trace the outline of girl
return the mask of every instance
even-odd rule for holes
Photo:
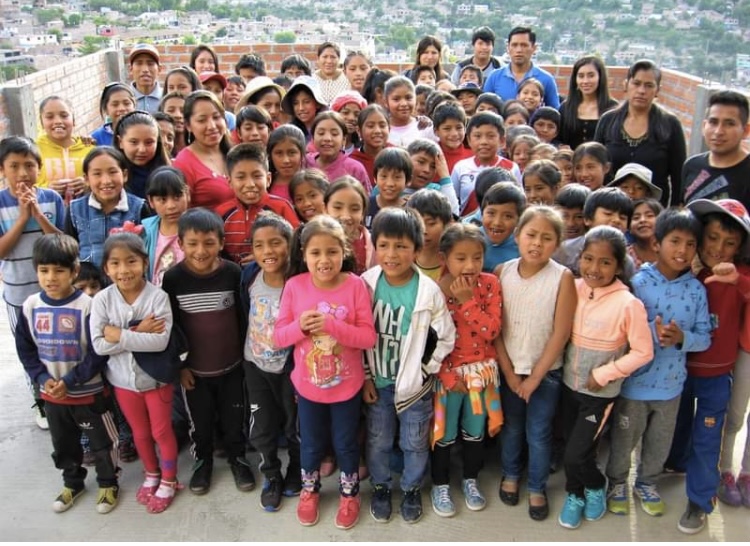
[[[385,82],[398,74],[389,70],[383,70],[376,67],[371,69],[366,78],[362,94],[368,104],[377,104],[383,107],[386,107],[384,95],[384,90]]]
[[[58,96],[49,96],[42,101],[39,109],[41,122],[44,133],[38,137],[36,141],[42,157],[42,164],[37,177],[36,185],[41,188],[49,187],[65,197],[66,201],[84,194],[85,188],[82,165],[84,159],[93,148],[80,137],[73,136],[75,121],[72,108],[66,100]]]
[[[158,123],[149,113],[141,111],[133,111],[121,117],[115,128],[115,136],[114,147],[124,154],[128,173],[126,190],[132,194],[142,198],[146,196],[146,180],[154,169],[170,164],[170,160],[162,140]]]
[[[201,44],[194,48],[191,54],[189,65],[196,73],[200,74],[206,72],[217,72],[219,68],[218,56],[210,46]]]
[[[105,120],[105,124],[95,130],[91,135],[97,145],[107,145],[111,146],[113,143],[113,128],[120,117],[136,108],[135,97],[131,86],[120,82],[116,82],[105,85],[100,100],[100,113]]]
[[[313,73],[313,77],[318,83],[324,103],[329,105],[334,97],[340,93],[350,88],[350,83],[343,71],[339,67],[341,51],[338,45],[331,42],[325,42],[317,48],[317,61],[318,69]]]
[[[188,146],[179,153],[173,163],[184,175],[190,190],[192,207],[204,207],[214,210],[224,203],[234,199],[234,193],[228,183],[228,175],[226,167],[226,155],[231,147],[224,114],[223,106],[211,92],[203,90],[192,92],[186,99],[184,112]]]
[[[587,142],[577,147],[573,156],[573,165],[575,181],[587,187],[593,191],[603,186],[607,175],[610,171],[611,166],[609,153],[606,147],[597,142]]]
[[[518,165],[519,169],[523,172],[530,160],[531,150],[540,143],[539,139],[531,135],[522,134],[515,138],[511,144],[509,151],[510,159]]]
[[[395,146],[406,147],[414,140],[423,136],[422,132],[419,128],[419,122],[413,115],[415,107],[415,88],[413,82],[404,76],[397,76],[388,80],[385,85],[385,98],[390,118],[390,130],[388,138],[388,143]],[[431,134],[432,124],[430,120],[428,127]]]
[[[561,173],[561,180],[560,185],[564,186],[574,181],[573,172],[573,151],[569,149],[561,149],[555,153],[552,159],[554,161]]]
[[[184,120],[184,112],[185,96],[177,92],[170,92],[163,96],[159,105],[159,111],[171,116],[174,121],[174,126],[175,136],[172,157],[176,157],[176,155],[186,147],[186,134]]]
[[[119,233],[108,238],[104,248],[104,271],[113,283],[96,295],[92,303],[91,318],[91,333],[92,345],[97,354],[108,355],[107,379],[114,388],[116,399],[133,431],[137,451],[144,464],[145,478],[136,495],[136,501],[146,506],[149,513],[161,513],[169,507],[178,488],[177,477],[178,448],[171,421],[173,385],[156,380],[141,368],[136,353],[154,353],[164,351],[168,345],[173,323],[171,308],[167,294],[145,280],[148,268],[148,257],[142,239],[133,233]],[[161,458],[161,465],[153,444],[158,445]]]
[[[502,99],[493,93],[487,93],[487,92],[479,95],[475,104],[475,113],[480,113],[484,111],[489,111],[503,116],[504,106]],[[507,117],[506,119],[506,126],[507,124]]]
[[[317,168],[323,171],[329,180],[334,180],[346,175],[352,176],[360,182],[368,195],[372,192],[372,186],[369,178],[363,166],[358,162],[350,158],[344,153],[343,148],[347,131],[346,124],[340,114],[333,112],[323,112],[318,114],[312,126],[313,140],[317,153],[311,152],[307,154],[307,166]]]
[[[237,105],[245,90],[246,85],[243,79],[239,76],[231,76],[227,78],[227,86],[224,92],[223,99],[223,103],[226,111],[235,112]]]
[[[360,112],[357,121],[357,125],[360,137],[360,144],[359,148],[353,151],[350,157],[362,164],[366,171],[370,180],[375,180],[374,171],[374,161],[377,154],[387,146],[390,129],[387,111],[381,106],[377,104],[371,104]]]
[[[327,109],[327,103],[324,99],[319,87],[317,80],[308,76],[299,76],[294,82],[282,100],[282,110],[291,117],[291,123],[299,128],[305,135],[306,142],[312,141],[312,125],[317,114]]]
[[[516,97],[526,108],[529,114],[533,114],[538,108],[544,104],[544,86],[540,81],[534,78],[528,78],[519,84]]]
[[[359,446],[357,438],[361,399],[360,391],[364,385],[363,350],[372,348],[376,341],[370,296],[364,281],[349,272],[352,265],[348,255],[349,245],[342,226],[332,218],[322,214],[304,225],[299,234],[303,262],[298,273],[287,281],[282,295],[273,337],[276,347],[294,346],[294,369],[290,377],[297,392],[301,443],[302,490],[297,510],[298,521],[303,525],[314,525],[319,518],[320,463],[330,438],[341,470],[339,506],[335,522],[337,528],[348,529],[357,523],[360,504],[358,466],[359,462]]]
[[[324,196],[324,201],[327,214],[339,221],[343,227],[349,244],[352,249],[355,260],[355,267],[353,271],[358,275],[362,273],[372,265],[373,247],[369,233],[363,223],[364,218],[367,207],[368,197],[360,182],[349,176],[344,176],[332,182]]]
[[[162,143],[165,151],[168,157],[171,158],[174,150],[175,128],[175,123],[172,117],[162,112],[155,112],[153,116],[158,125]]]
[[[492,274],[482,273],[485,242],[481,230],[471,224],[451,224],[440,238],[439,248],[444,268],[439,283],[456,327],[455,348],[442,363],[435,398],[435,418],[432,461],[432,474],[433,486],[431,496],[434,511],[440,516],[449,517],[455,515],[455,507],[450,495],[450,451],[460,431],[463,442],[463,470],[462,489],[467,507],[474,511],[485,509],[486,501],[478,486],[477,477],[483,463],[483,443],[485,428],[493,436],[499,432],[503,420],[499,400],[498,368],[492,343],[500,332],[501,291],[497,280]]]
[[[627,252],[634,262],[634,266],[636,271],[645,263],[652,263],[656,261],[658,257],[655,230],[656,218],[664,210],[658,200],[654,199],[639,200],[634,203],[632,219],[630,225],[630,232],[633,242],[627,246]]]
[[[368,105],[363,97],[356,91],[345,91],[336,96],[331,104],[331,110],[340,114],[346,123],[347,132],[344,147],[345,154],[349,157],[359,144],[360,139],[357,130],[357,123],[360,112]]]
[[[528,203],[532,204],[552,206],[554,202],[557,191],[560,185],[561,174],[554,162],[546,159],[532,161],[523,172],[523,182],[524,190]]]
[[[308,221],[317,216],[326,212],[324,198],[325,194],[329,187],[329,183],[324,173],[316,169],[303,169],[294,175],[289,185],[289,189],[293,205],[298,216],[303,223]]]
[[[528,511],[531,518],[538,521],[545,519],[549,512],[546,489],[549,472],[552,440],[552,423],[559,399],[563,350],[569,339],[576,302],[575,286],[571,272],[550,258],[562,241],[563,222],[558,212],[547,206],[532,206],[523,213],[516,229],[520,257],[503,264],[498,268],[503,297],[503,331],[494,342],[504,379],[500,388],[505,422],[501,435],[502,476],[499,496],[504,504],[513,506],[519,503],[519,482],[522,474],[524,445],[528,445]]]
[[[257,106],[251,104],[242,108],[237,114],[236,127],[236,139],[238,143],[245,143],[256,144],[265,149],[268,145],[270,134],[273,129],[272,117],[263,109]]]
[[[255,105],[264,109],[270,116],[275,128],[283,123],[282,116],[281,102],[285,94],[284,88],[274,82],[271,78],[264,76],[258,76],[248,82],[244,94],[240,99],[236,106],[235,111],[247,105]]]
[[[269,193],[283,198],[291,203],[291,198],[289,185],[294,175],[303,168],[305,160],[305,137],[301,130],[293,125],[283,125],[273,131],[268,139],[267,154],[270,161],[270,171],[272,175]]]
[[[528,125],[530,117],[530,114],[524,104],[519,101],[509,101],[505,104],[504,111],[504,115],[503,115],[506,128],[517,125]]]
[[[600,519],[606,512],[606,478],[598,469],[596,459],[599,438],[625,377],[653,359],[653,342],[644,304],[630,292],[629,288],[620,278],[624,270],[627,253],[625,239],[620,231],[609,226],[597,226],[586,234],[580,260],[581,278],[574,281],[578,297],[570,343],[566,349],[563,371],[562,413],[566,444],[564,458],[567,498],[558,520],[563,527],[574,529],[580,525],[582,516],[591,522]]]
[[[202,88],[198,75],[192,68],[185,66],[172,69],[168,72],[165,78],[164,87],[167,93],[171,93],[175,92],[180,94],[185,97],[191,93]]]
[[[98,267],[102,266],[104,244],[112,229],[123,227],[125,223],[140,224],[142,219],[149,214],[148,206],[143,199],[127,192],[124,188],[127,177],[127,161],[121,152],[111,147],[104,146],[93,149],[85,158],[83,164],[83,173],[91,193],[71,201],[65,224],[65,233],[78,240],[80,260],[94,263]]]
[[[352,50],[346,56],[343,63],[344,72],[348,80],[352,90],[362,94],[364,90],[366,80],[369,73],[372,68],[372,62],[366,54],[358,50]]]

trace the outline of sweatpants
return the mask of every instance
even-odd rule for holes
[[[750,431],[750,412],[748,412],[748,403],[750,399],[750,353],[740,349],[732,376],[732,389],[726,419],[721,457],[719,465],[721,472],[734,472],[734,448],[737,435],[745,425]],[[750,474],[750,432],[746,438],[740,469],[740,474]]]

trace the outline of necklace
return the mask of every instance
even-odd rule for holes
[[[226,177],[226,167],[224,157],[219,150],[218,154],[214,153],[206,152],[201,151],[198,155],[202,163],[212,171],[212,175],[214,178],[219,177]]]
[[[648,139],[648,132],[645,133],[637,138],[633,138],[625,131],[624,126],[621,129],[621,135],[624,140],[628,145],[629,147],[633,148],[638,146],[642,143]]]

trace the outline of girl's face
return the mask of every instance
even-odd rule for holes
[[[48,101],[41,112],[41,119],[43,128],[46,134],[54,141],[60,143],[66,142],[71,138],[74,126],[73,114],[67,105],[61,100],[54,99]]]
[[[605,177],[609,169],[609,164],[604,164],[594,157],[590,155],[584,155],[578,162],[574,164],[574,172],[575,180],[593,191],[603,186]]]
[[[514,113],[505,118],[505,126],[508,127],[508,126],[523,125],[527,124],[527,120],[522,114],[518,113]]]
[[[545,143],[550,143],[557,137],[558,131],[558,126],[553,121],[545,119],[537,119],[534,123],[533,128],[540,140]]]
[[[589,63],[580,67],[576,75],[576,86],[583,96],[592,95],[596,95],[598,89],[600,77],[597,68],[593,63]]]
[[[321,233],[314,235],[308,240],[304,250],[303,257],[308,269],[312,276],[314,284],[320,288],[325,288],[332,287],[337,285],[338,276],[341,272],[343,264],[344,254],[344,250],[339,239],[331,235]]]
[[[126,180],[126,174],[121,168],[115,159],[108,154],[104,153],[94,158],[90,163],[85,176],[92,193],[97,200],[103,204],[111,203],[119,201],[124,184]]]
[[[175,97],[165,101],[163,108],[164,112],[172,117],[175,123],[175,134],[183,134],[185,130],[184,117],[184,113],[183,115],[185,98]]]
[[[464,277],[468,281],[471,286],[475,286],[482,271],[484,256],[484,247],[480,242],[473,240],[461,240],[454,244],[447,254],[443,255],[444,267],[452,278]]]
[[[135,109],[135,105],[131,96],[127,91],[121,90],[111,94],[106,105],[106,114],[110,119],[111,123],[114,125],[119,118]]]
[[[605,287],[614,282],[616,275],[623,271],[615,256],[612,247],[610,243],[605,241],[596,241],[588,244],[581,253],[580,262],[580,270],[581,276],[586,284],[592,289]]]
[[[425,49],[419,57],[418,62],[419,65],[425,65],[430,67],[435,68],[438,63],[440,57],[440,53],[436,47],[430,45]]]
[[[360,113],[361,109],[356,103],[348,103],[339,111],[346,124],[348,136],[350,137],[357,132],[357,120]]]
[[[332,160],[337,158],[343,147],[344,143],[344,134],[338,123],[330,119],[326,119],[317,123],[313,136],[313,140],[315,147],[319,153],[321,158]]]
[[[548,220],[541,216],[537,215],[524,225],[518,234],[517,241],[521,258],[530,265],[537,266],[542,266],[548,262],[558,246],[558,237],[554,228]]]
[[[500,114],[497,109],[487,102],[483,102],[476,106],[476,113],[479,113],[487,111],[492,112],[496,114]],[[505,118],[505,124],[506,126],[510,125],[508,121],[511,118]],[[510,117],[515,117],[514,115]],[[513,123],[516,124],[518,123]]]
[[[370,65],[366,58],[357,55],[350,58],[345,69],[345,74],[349,82],[352,89],[361,92],[364,87],[364,83],[368,74],[371,69]]]
[[[228,82],[227,86],[224,92],[223,98],[224,104],[227,109],[233,112],[241,96],[244,91],[244,87],[232,82]]]
[[[391,124],[398,126],[407,125],[410,121],[416,105],[415,92],[408,87],[403,85],[391,90],[390,94],[386,97],[387,107],[391,117]]]
[[[573,167],[572,162],[566,159],[559,159],[554,161],[558,167],[561,173],[561,180],[560,185],[563,186],[573,181]]]
[[[120,146],[125,156],[134,164],[138,166],[145,166],[155,157],[159,136],[160,138],[158,127],[144,124],[139,124],[130,126],[123,135],[118,137]]]
[[[151,196],[148,198],[149,204],[154,211],[161,219],[161,221],[171,224],[176,224],[181,216],[188,208],[188,197],[186,192],[178,196],[174,195],[160,196]]]
[[[252,243],[253,255],[260,268],[267,274],[283,274],[287,265],[289,254],[289,245],[286,239],[278,229],[272,226],[268,226],[255,230],[252,235]]]
[[[325,214],[324,193],[316,186],[312,182],[304,181],[296,187],[292,196],[295,209],[305,223],[320,214]]]
[[[539,176],[531,174],[523,176],[523,183],[527,201],[532,204],[553,206],[556,192],[556,188],[554,188],[545,183]]]
[[[267,124],[250,120],[245,120],[238,128],[238,135],[241,143],[254,143],[262,145],[264,149],[268,143],[270,132]]]
[[[327,76],[335,75],[338,69],[339,57],[333,48],[328,47],[323,50],[318,58],[318,65],[322,73]]]
[[[174,148],[175,135],[174,126],[173,124],[165,120],[158,121],[159,129],[162,140],[163,145],[166,150],[168,156],[171,156]]]
[[[365,210],[365,204],[362,197],[356,190],[347,187],[341,189],[330,196],[328,203],[326,207],[326,211],[329,215],[338,220],[343,227],[349,240],[355,240],[359,235],[360,231],[360,227],[364,218]]]
[[[207,148],[218,148],[227,130],[225,118],[222,112],[209,100],[199,100],[194,103],[191,118],[185,122],[186,128],[193,133],[196,141]]]
[[[386,145],[389,134],[389,124],[387,119],[379,112],[372,112],[365,120],[361,128],[361,133],[362,139],[366,146],[375,149],[381,149]]]
[[[214,61],[213,56],[207,51],[203,51],[196,57],[195,64],[195,71],[199,74],[206,72],[216,72],[216,65]]]
[[[274,89],[272,89],[260,96],[257,100],[256,105],[266,110],[274,122],[279,122],[279,118],[281,111],[281,98],[278,92]]]
[[[423,93],[417,95],[415,101],[415,113],[418,117],[426,114],[426,104],[427,94]]]
[[[282,140],[275,145],[271,151],[271,160],[277,174],[285,178],[290,178],[302,168],[303,155],[297,143],[288,138]]]
[[[145,275],[148,267],[147,260],[142,256],[124,246],[117,246],[111,250],[104,265],[104,271],[107,275],[122,293],[129,294],[139,292],[145,286]]]
[[[518,93],[517,99],[520,100],[530,113],[536,110],[541,104],[542,100],[542,96],[536,85],[526,85]]]
[[[514,146],[511,159],[517,164],[522,171],[524,170],[529,161],[530,156],[531,148],[529,144],[524,142],[520,142]]]
[[[654,236],[655,224],[657,215],[647,203],[640,203],[634,210],[630,226],[630,231],[633,237],[640,240],[649,240]]]
[[[650,192],[647,186],[643,182],[632,176],[628,176],[618,187],[631,198],[633,201],[649,197]]]
[[[184,75],[180,73],[172,73],[169,77],[166,83],[167,93],[176,92],[184,96],[189,95],[193,90],[190,80]]]
[[[312,95],[305,90],[299,90],[293,99],[293,106],[294,116],[302,123],[306,126],[310,126],[312,123],[317,113],[317,104]]]
[[[421,84],[433,87],[436,85],[436,78],[434,73],[427,70],[421,71],[417,80],[417,84]]]

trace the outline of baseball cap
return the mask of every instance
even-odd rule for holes
[[[662,195],[662,189],[652,183],[652,171],[643,165],[636,163],[627,163],[617,170],[613,180],[607,185],[618,187],[628,177],[632,176],[644,184],[649,190],[653,199],[660,200]]]
[[[216,72],[207,71],[200,73],[199,78],[201,83],[205,83],[212,80],[220,82],[222,89],[226,89],[227,85],[227,81],[224,76]]]
[[[746,234],[745,243],[741,251],[742,255],[747,256],[750,252],[750,216],[742,203],[733,199],[722,199],[714,201],[707,199],[697,199],[687,204],[687,208],[691,210],[694,214],[702,220],[704,216],[715,213],[724,214],[733,219]]]
[[[142,43],[134,46],[131,50],[128,57],[130,65],[134,60],[136,56],[144,54],[149,56],[153,58],[158,65],[160,62],[160,58],[158,50],[151,44]]]

